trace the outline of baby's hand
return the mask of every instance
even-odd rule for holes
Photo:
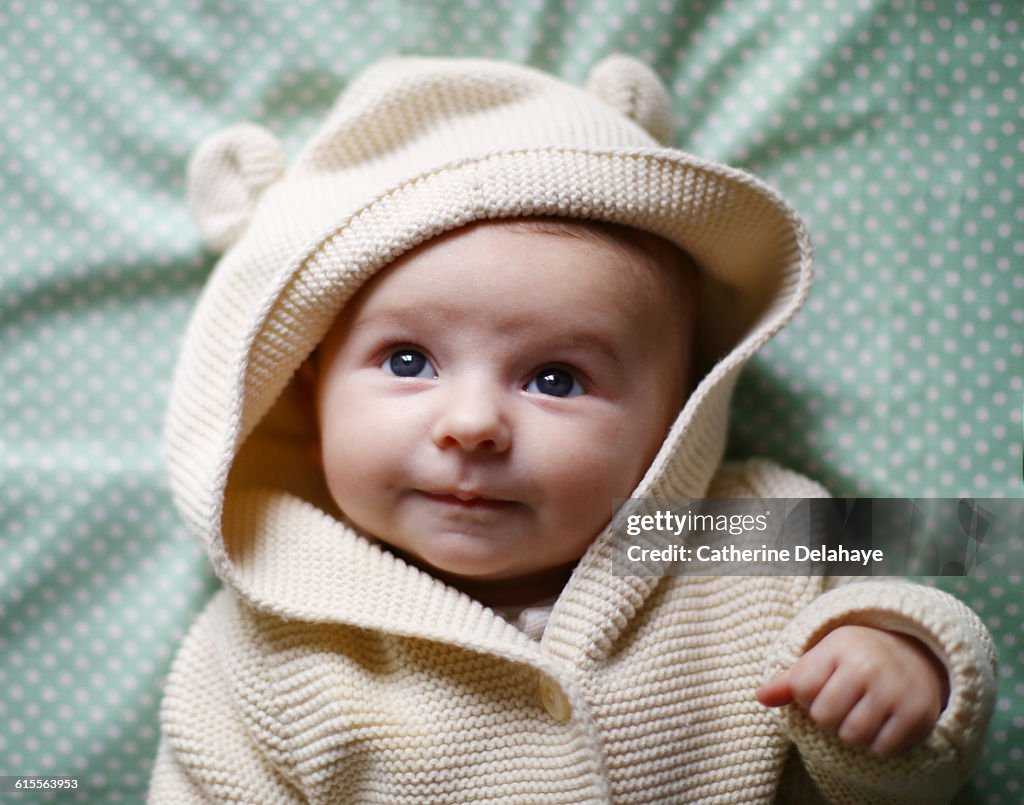
[[[806,710],[817,726],[836,735],[846,745],[865,747],[878,756],[888,757],[904,753],[925,737],[934,725],[948,698],[948,684],[945,670],[936,657],[920,642],[905,635],[862,626],[841,626],[829,633],[790,667],[773,678],[757,692],[757,699],[766,706],[777,707],[795,702]]]

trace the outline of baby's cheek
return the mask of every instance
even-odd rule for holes
[[[328,488],[336,502],[344,510],[351,508],[353,500],[364,498],[369,488],[368,482],[377,472],[377,465],[380,460],[379,452],[373,449],[372,442],[367,433],[356,428],[336,427],[325,430],[322,440],[324,474]]]
[[[644,457],[645,445],[637,445],[623,428],[601,423],[600,427],[593,426],[572,435],[571,439],[561,445],[561,462],[547,462],[543,477],[549,498],[555,494],[562,502],[562,512],[580,529],[597,533],[611,516],[613,499],[627,497],[634,489],[645,468]]]
[[[638,414],[631,414],[633,420],[625,427],[620,426],[606,436],[605,449],[602,457],[608,470],[608,483],[613,490],[613,497],[625,498],[631,494],[649,467],[664,440],[666,426],[654,424],[657,418],[653,410],[646,410]]]

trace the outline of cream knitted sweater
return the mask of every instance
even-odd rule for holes
[[[813,801],[819,790],[836,803],[941,802],[950,798],[978,754],[993,702],[993,647],[981,623],[965,606],[941,592],[900,582],[835,584],[819,577],[657,577],[612,575],[610,559],[625,537],[614,521],[598,535],[558,599],[542,638],[535,642],[484,606],[398,558],[346,525],[310,456],[311,418],[291,379],[351,294],[373,273],[422,240],[479,218],[530,215],[595,217],[639,227],[676,241],[701,264],[705,375],[685,405],[634,495],[676,499],[709,496],[803,497],[824,494],[818,486],[764,461],[721,466],[731,388],[748,357],[792,317],[807,294],[811,275],[809,242],[796,216],[775,193],[753,178],[658,144],[668,137],[669,104],[653,73],[629,59],[614,56],[594,69],[585,92],[526,68],[487,62],[397,60],[372,69],[354,83],[290,171],[273,136],[247,125],[211,139],[191,165],[192,201],[208,244],[229,249],[204,292],[185,339],[168,415],[167,454],[176,502],[226,585],[196,622],[174,661],[161,711],[162,735],[151,784],[151,803],[641,803]],[[923,640],[949,669],[950,701],[930,736],[906,757],[881,762],[818,732],[795,706],[769,712],[753,696],[763,679],[790,663],[831,628],[848,622],[904,631]]]
[[[302,522],[301,546],[284,570],[270,548],[265,559],[282,596],[319,608],[319,619],[258,611],[227,589],[216,596],[196,623],[175,662],[162,709],[164,732],[152,782],[151,802],[318,803],[644,803],[818,801],[807,772],[834,803],[947,802],[978,752],[991,702],[991,648],[977,619],[959,602],[937,591],[904,583],[855,582],[824,593],[821,577],[618,577],[608,574],[609,555],[588,553],[558,601],[541,642],[534,642],[486,608],[347,531],[298,499],[257,500],[256,494],[230,514],[242,528],[262,529]],[[845,622],[902,630],[927,642],[950,669],[951,702],[930,737],[907,757],[881,762],[820,733],[793,707],[779,716],[756,703],[753,692],[771,670],[789,664],[824,631]],[[808,482],[763,461],[722,468],[711,491],[716,495],[805,496],[817,492]],[[344,541],[345,564],[320,568],[322,541]]]

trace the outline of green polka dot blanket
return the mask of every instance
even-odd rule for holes
[[[155,750],[161,685],[178,642],[215,585],[200,549],[185,532],[169,498],[160,451],[161,420],[176,350],[189,311],[212,265],[185,208],[183,183],[186,158],[206,134],[249,119],[275,131],[293,154],[352,76],[372,61],[393,53],[493,57],[528,63],[581,84],[591,64],[617,50],[650,63],[671,90],[677,144],[699,155],[747,168],[778,188],[805,217],[815,243],[817,284],[803,313],[748,369],[737,392],[730,453],[769,455],[849,497],[1021,497],[1024,317],[1024,6],[1014,0],[600,0],[463,2],[206,0],[7,0],[0,10],[0,630],[0,800],[141,803]],[[1001,652],[997,709],[979,769],[956,802],[1016,804],[1024,800],[1024,546],[1017,532],[980,574],[927,580],[960,595],[986,620]],[[14,789],[24,775],[66,778],[63,788]]]

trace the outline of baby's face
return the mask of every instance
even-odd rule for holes
[[[609,520],[613,498],[628,496],[650,463],[682,402],[690,328],[680,320],[680,307],[689,307],[678,286],[641,254],[593,239],[514,229],[494,223],[472,225],[431,241],[397,260],[357,294],[324,340],[318,356],[317,400],[322,458],[328,488],[340,508],[356,525],[435,574],[453,582],[519,585],[539,596],[549,584],[559,590],[567,572]]]

